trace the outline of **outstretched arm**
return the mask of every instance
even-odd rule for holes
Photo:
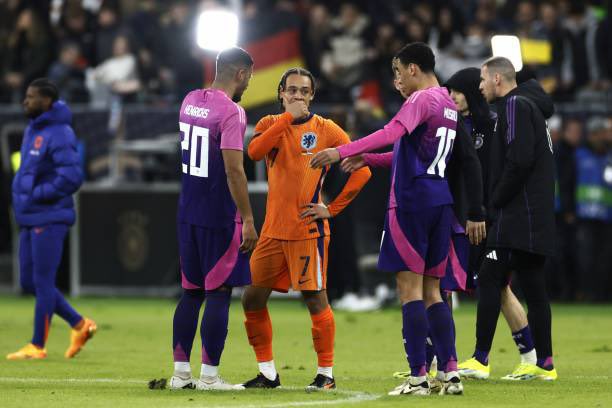
[[[383,128],[369,135],[351,143],[334,148],[326,149],[316,154],[311,161],[310,165],[314,168],[319,168],[336,162],[343,158],[348,157],[355,156],[362,153],[371,151],[392,144],[401,137],[406,134],[406,129],[399,121],[393,120]]]
[[[392,165],[393,156],[393,152],[387,152],[385,153],[367,153],[363,155],[364,160],[366,165],[371,167],[375,167],[390,168]]]

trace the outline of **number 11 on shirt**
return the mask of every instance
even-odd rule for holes
[[[180,131],[183,133],[181,141],[181,149],[188,152],[189,163],[182,162],[182,173],[189,174],[198,177],[208,178],[208,161],[209,139],[209,129],[185,123],[179,122]]]

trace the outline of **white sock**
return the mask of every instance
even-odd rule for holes
[[[456,377],[460,378],[460,377],[457,371],[450,371],[452,372],[445,373],[445,381],[450,381],[451,378]]]
[[[537,356],[536,351],[537,350],[533,349],[532,350],[526,353],[524,353],[520,355],[521,359],[521,363],[536,364],[537,362]]]
[[[218,366],[214,366],[205,364],[202,364],[201,368],[201,372],[200,376],[203,377],[217,377],[218,375]]]
[[[275,380],[277,376],[277,372],[274,364],[274,360],[269,360],[271,361],[262,362],[258,363],[259,371],[267,378],[272,381],[274,381]]]
[[[332,373],[333,367],[323,367],[319,366],[317,369],[317,374],[321,374],[331,379],[332,377],[333,379],[333,375]]]
[[[174,362],[174,375],[183,379],[187,379],[191,378],[191,370],[190,363],[188,362]]]
[[[409,383],[412,385],[419,385],[423,383],[423,382],[427,382],[427,376],[412,376],[410,377],[409,378]]]

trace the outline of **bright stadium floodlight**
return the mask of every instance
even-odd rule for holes
[[[235,46],[237,45],[239,20],[236,14],[232,12],[223,10],[209,10],[201,13],[198,20],[197,27],[197,43],[200,48],[207,50],[218,51]]]
[[[509,59],[515,68],[516,72],[518,72],[522,69],[523,65],[520,41],[517,36],[505,35],[496,35],[492,37],[491,41],[493,56],[501,56]]]

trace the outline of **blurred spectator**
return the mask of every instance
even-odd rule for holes
[[[97,20],[96,39],[96,43],[95,66],[107,60],[113,56],[115,40],[121,33],[121,25],[118,10],[110,5],[103,5],[100,9]]]
[[[547,1],[540,4],[540,20],[534,24],[536,32],[549,43],[551,55],[550,56],[550,61],[547,65],[537,67],[538,76],[545,90],[550,93],[554,93],[561,83],[561,69],[564,57],[564,52],[565,42],[563,29],[557,8],[554,3]]]
[[[380,85],[380,95],[382,99],[385,112],[396,112],[405,100],[398,93],[393,85],[394,73],[392,69],[391,62],[397,52],[404,44],[398,36],[394,26],[390,23],[382,23],[377,26],[376,35],[374,42],[374,47],[375,57],[372,63],[374,72],[373,75],[378,81]]]
[[[612,277],[612,251],[608,250],[612,239],[612,173],[612,152],[610,144],[611,121],[600,117],[591,117],[588,122],[588,137],[585,145],[576,151],[577,179],[576,198],[576,212],[578,220],[577,229],[577,252],[581,287],[587,300],[596,301],[602,301],[610,295],[607,291]]]
[[[516,26],[515,29],[516,34],[520,37],[531,37],[534,33],[534,27],[536,20],[537,15],[536,8],[536,4],[531,1],[525,1],[525,0],[518,3],[515,19]]]
[[[301,36],[303,53],[305,60],[306,66],[316,78],[321,78],[321,73],[320,64],[328,36],[332,33],[332,18],[327,7],[323,4],[315,4],[310,8],[308,17]]]
[[[120,35],[114,40],[112,57],[108,59],[91,71],[91,78],[88,78],[88,85],[92,98],[92,102],[96,105],[104,105],[108,106],[112,95],[119,95],[124,102],[134,102],[136,94],[140,89],[141,86],[138,75],[136,59],[130,48],[128,37]]]
[[[136,11],[128,18],[127,23],[131,30],[132,36],[134,53],[137,57],[139,74],[146,95],[150,101],[153,95],[158,95],[167,90],[163,86],[161,79],[160,66],[163,55],[163,47],[161,39],[161,35],[160,16],[158,10],[156,0],[140,0]]]
[[[604,89],[609,89],[612,84],[612,10],[608,10],[607,16],[600,24],[597,30],[596,37],[596,52],[600,69],[600,87]]]
[[[89,97],[88,92],[85,86],[85,72],[79,62],[80,56],[80,50],[78,44],[74,43],[66,43],[60,48],[59,59],[52,64],[50,68],[47,76],[58,88],[60,92],[60,98],[68,102],[84,103],[89,101]]]
[[[3,86],[10,93],[12,102],[19,102],[27,86],[33,79],[44,76],[53,57],[53,39],[47,19],[41,15],[33,8],[26,8],[19,14],[15,28],[8,40],[8,50],[6,56],[6,72],[2,78]]]
[[[161,74],[165,86],[173,90],[175,100],[180,101],[190,91],[203,86],[204,78],[204,71],[202,55],[195,42],[195,17],[187,1],[175,1],[170,7],[168,13],[162,17],[162,32],[161,41],[163,45],[163,50]]]
[[[321,70],[323,75],[329,84],[334,84],[329,94],[334,102],[351,102],[351,90],[361,82],[364,76],[364,64],[370,51],[370,46],[368,39],[369,19],[354,4],[346,2],[341,5],[339,17],[333,21],[333,30],[328,39],[326,50],[322,55]]]
[[[563,122],[560,134],[556,129],[556,125],[549,120],[549,126],[554,147],[554,153],[556,165],[556,188],[555,203],[557,234],[556,247],[557,254],[549,262],[547,273],[549,280],[550,293],[563,300],[576,300],[577,292],[580,284],[576,257],[576,203],[575,199],[576,193],[576,159],[575,155],[576,149],[581,144],[583,129],[582,121],[577,118],[570,117]]]
[[[595,45],[595,34],[597,27],[597,22],[595,18],[592,14],[587,12],[586,5],[581,1],[573,0],[570,4],[568,15],[565,19],[564,25],[567,43],[566,48],[568,52],[564,55],[564,59],[562,75],[563,83],[565,90],[569,92],[573,92],[577,89],[589,84],[599,78],[598,65],[595,54],[596,50]]]
[[[96,41],[94,27],[95,18],[92,14],[84,9],[81,1],[67,1],[64,5],[58,30],[58,39],[61,43],[68,42],[78,44],[80,51],[80,57],[82,61],[79,62],[82,67],[90,66],[95,64],[96,50]]]
[[[443,7],[439,12],[437,24],[432,28],[430,34],[429,45],[432,46],[434,50],[442,52],[451,49],[455,49],[462,41],[462,37],[459,31],[458,21],[457,23],[450,7]]]

